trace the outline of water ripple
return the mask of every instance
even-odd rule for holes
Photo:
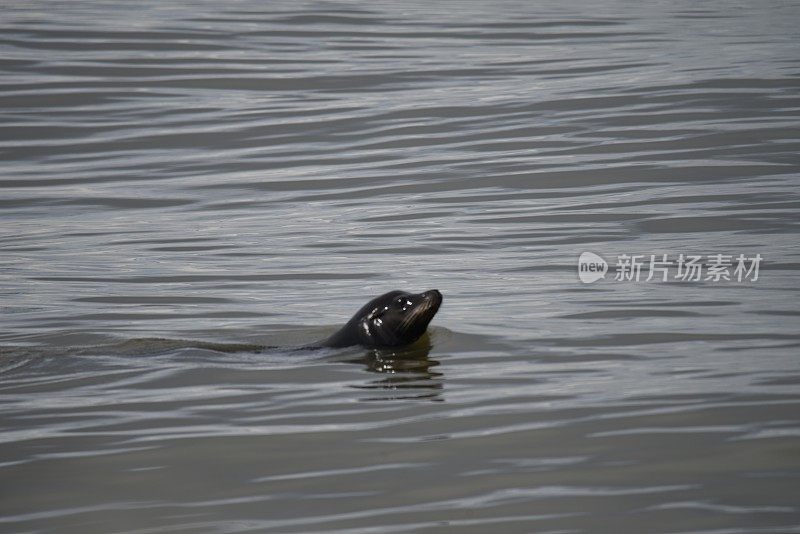
[[[315,3],[199,2],[33,2],[4,5],[0,36],[0,249],[0,472],[0,523],[13,531],[218,532],[397,532],[453,528],[529,532],[660,531],[667,532],[797,532],[798,421],[797,309],[800,86],[797,53],[798,5],[771,1],[734,7],[715,0],[699,6],[545,2],[532,4]],[[372,295],[396,288],[442,290],[446,301],[422,345],[406,350],[292,350],[329,335]],[[604,280],[585,286],[576,277],[576,258],[588,250],[612,263],[621,255],[704,255],[762,254],[764,260],[758,282],[614,282],[614,264]]]

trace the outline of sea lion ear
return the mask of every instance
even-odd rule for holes
[[[377,306],[371,310],[368,314],[359,321],[358,326],[359,332],[358,334],[361,339],[361,343],[365,345],[377,345],[381,344],[382,332],[381,326],[382,322],[380,318],[386,311],[385,306]]]
[[[371,321],[381,317],[387,310],[387,306],[377,306],[367,315],[366,320]]]

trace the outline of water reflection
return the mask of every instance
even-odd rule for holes
[[[360,357],[347,360],[348,362],[362,365],[370,372],[379,374],[381,378],[351,387],[355,388],[380,392],[380,395],[372,396],[364,400],[424,399],[442,401],[443,381],[443,373],[437,370],[439,362],[428,357],[432,346],[428,334],[411,346],[394,349],[368,349]]]

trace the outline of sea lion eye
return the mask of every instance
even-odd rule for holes
[[[397,307],[404,312],[413,306],[413,302],[406,297],[398,297],[394,302]]]

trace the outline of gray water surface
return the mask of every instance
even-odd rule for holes
[[[5,2],[0,18],[0,532],[221,532],[607,532],[800,533],[800,294],[800,5],[796,2],[505,2],[182,2]],[[442,291],[445,301],[427,337],[400,351],[290,349],[329,335],[369,298],[395,288]],[[757,280],[674,279],[680,254],[701,256],[706,270],[715,254],[763,258]],[[587,285],[578,280],[578,256],[590,250],[610,263],[605,279]],[[620,255],[643,256],[642,280],[614,280]],[[671,260],[669,281],[647,280],[650,254]]]

